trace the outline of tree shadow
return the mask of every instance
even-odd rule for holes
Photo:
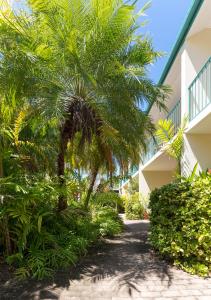
[[[36,295],[40,295],[36,299],[58,299],[61,292],[65,289],[71,289],[73,282],[82,282],[86,281],[90,284],[96,286],[107,281],[109,289],[113,288],[126,291],[128,296],[132,296],[135,292],[141,292],[141,288],[145,281],[155,278],[159,279],[161,282],[165,280],[168,286],[170,286],[173,278],[173,274],[168,264],[157,257],[151,248],[148,239],[148,234],[149,224],[145,222],[129,222],[125,227],[125,231],[121,236],[106,240],[105,243],[91,249],[89,254],[76,265],[68,270],[64,270],[58,271],[53,280],[45,280],[40,282],[33,280],[29,280],[23,283],[8,282],[0,287],[0,299],[35,299]]]

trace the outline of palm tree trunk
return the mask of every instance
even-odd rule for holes
[[[12,245],[11,240],[10,233],[8,225],[8,218],[5,216],[2,221],[2,226],[1,226],[2,228],[5,245],[6,255],[8,256],[12,254]]]
[[[57,175],[59,179],[59,184],[61,189],[58,201],[58,211],[61,211],[66,209],[67,207],[67,200],[65,190],[65,177],[64,179],[65,171],[65,155],[67,148],[67,140],[63,135],[61,131],[60,151],[59,152],[57,161],[58,167]]]
[[[93,171],[91,175],[91,179],[88,191],[87,192],[86,198],[84,204],[84,205],[87,210],[89,203],[90,197],[93,191],[94,185],[98,174],[99,168],[99,166],[96,166],[96,167]]]

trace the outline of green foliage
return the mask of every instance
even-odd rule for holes
[[[125,203],[125,214],[127,219],[132,220],[138,220],[143,218],[144,210],[144,208],[140,200],[140,196],[138,192],[137,192],[129,196],[125,197],[124,201]]]
[[[187,181],[191,183],[193,182],[196,176],[196,174],[198,166],[198,161],[193,168],[193,169],[190,175],[186,176],[183,176],[179,175],[178,178],[179,179],[182,181]],[[205,179],[207,175],[207,172],[204,172],[204,175],[203,172],[201,172],[200,175],[201,179],[205,174]]]
[[[56,204],[59,191],[57,183],[49,178],[22,176],[15,178],[0,179],[0,186],[3,200],[0,205],[0,229],[3,234],[0,238],[0,248],[5,250],[5,256],[7,262],[16,266],[16,275],[21,278],[29,276],[39,279],[53,275],[54,271],[60,268],[64,268],[76,262],[80,256],[85,254],[89,245],[97,240],[98,237],[107,235],[111,236],[121,231],[122,225],[117,213],[115,209],[97,206],[93,206],[93,212],[91,213],[84,211],[82,203],[71,200],[68,209],[60,213],[56,212]],[[6,253],[7,243],[7,234],[12,242],[10,246],[10,253]],[[75,180],[73,183],[73,192],[75,189]]]
[[[153,49],[150,39],[139,34],[137,29],[141,23],[137,20],[143,15],[136,12],[135,4],[126,3],[122,0],[118,1],[114,0],[108,1],[63,0],[41,1],[31,0],[26,2],[26,10],[10,11],[6,14],[0,13],[0,92],[4,102],[3,109],[4,115],[11,115],[24,104],[36,119],[42,119],[41,129],[47,121],[53,122],[53,132],[57,134],[56,138],[52,138],[47,142],[39,138],[39,149],[43,149],[47,163],[49,160],[49,145],[55,145],[55,153],[60,145],[63,158],[67,153],[67,146],[68,140],[72,144],[79,133],[79,143],[75,153],[87,152],[88,156],[85,160],[85,168],[101,163],[101,166],[112,172],[114,168],[114,162],[119,163],[119,167],[138,160],[140,151],[146,144],[146,135],[155,129],[149,117],[141,108],[147,102],[151,104],[155,103],[162,108],[169,91],[167,87],[154,84],[147,76],[148,65],[153,63],[161,54]],[[37,140],[37,130],[33,130],[35,125],[31,123],[24,132],[24,138],[33,136]],[[86,151],[97,136],[96,151]]]
[[[123,225],[122,221],[118,215],[117,211],[114,209],[110,207],[95,207],[97,208],[93,210],[93,220],[96,225],[97,225],[98,231],[101,236],[115,236],[113,235],[118,234],[122,231]]]
[[[110,191],[111,192],[97,193],[95,194],[92,199],[92,203],[95,205],[101,206],[104,207],[110,207],[117,210],[119,212],[125,211],[124,210],[124,205],[123,200],[117,193]]]
[[[162,119],[158,121],[156,135],[159,146],[164,146],[164,150],[172,157],[176,160],[178,165],[177,167],[177,171],[180,176],[181,170],[181,160],[183,152],[184,144],[183,138],[186,127],[187,122],[187,118],[184,118],[180,127],[176,132],[174,124],[172,120],[170,119]]]
[[[160,108],[164,108],[164,102],[168,95],[169,88],[155,85],[147,76],[148,65],[153,63],[160,56],[159,52],[154,51],[150,40],[139,35],[137,30],[139,26],[138,18],[142,15],[144,10],[137,13],[134,5],[121,0],[98,1],[72,0],[60,0],[44,1],[30,0],[25,3],[27,9],[14,11],[10,8],[5,12],[0,11],[0,203],[0,248],[8,262],[17,267],[17,275],[22,278],[30,276],[40,279],[47,276],[52,276],[55,269],[74,263],[100,235],[112,235],[120,232],[122,225],[113,205],[121,206],[120,199],[112,194],[98,196],[97,204],[92,206],[92,212],[84,211],[82,200],[87,193],[85,183],[81,179],[74,177],[75,173],[94,173],[95,179],[99,170],[104,173],[108,172],[111,179],[117,165],[125,171],[131,163],[137,164],[141,148],[145,148],[146,136],[155,130],[150,117],[141,108],[146,102],[150,105],[156,103]],[[93,179],[90,186],[90,195],[94,185]],[[60,213],[56,210],[59,202]]]
[[[130,178],[127,191],[130,195],[135,193],[138,192],[139,192],[139,183],[137,179],[138,178]]]
[[[141,203],[144,209],[144,214],[147,216],[149,216],[150,212],[149,205],[149,196],[145,196],[141,194],[139,195]]]
[[[33,178],[25,177],[20,179],[19,184],[9,181],[2,183],[6,195],[2,197],[4,202],[0,207],[0,226],[4,226],[4,219],[7,218],[7,231],[10,236],[12,252],[7,257],[7,262],[17,265],[17,275],[23,277],[27,275],[31,275],[39,279],[52,275],[54,268],[63,267],[75,262],[79,254],[85,251],[89,238],[76,235],[72,228],[73,218],[67,215],[58,215],[55,210],[55,205],[58,194],[58,191],[56,183],[46,179],[31,177]],[[4,236],[0,243],[5,247],[6,236]],[[16,177],[16,182],[19,180]]]
[[[123,227],[123,224],[121,219],[118,214],[118,211],[123,208],[123,205],[122,200],[119,195],[113,192],[99,192],[94,195],[91,202],[92,202],[91,208],[93,220],[97,227],[100,235],[103,236],[112,236],[121,232]]]
[[[151,233],[150,238],[153,246],[163,255],[171,258],[176,265],[189,272],[195,274],[206,276],[211,269],[211,182],[211,177],[208,173],[206,176],[199,176],[191,183],[189,179],[176,182],[165,186],[152,192],[150,197],[151,221]]]

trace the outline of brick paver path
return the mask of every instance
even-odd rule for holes
[[[0,288],[0,299],[36,299],[85,300],[105,300],[154,299],[158,300],[165,299],[189,299],[211,300],[211,278],[207,279],[203,279],[196,276],[192,276],[180,270],[178,270],[170,266],[165,262],[156,257],[147,241],[147,233],[149,225],[147,221],[126,221],[126,231],[121,236],[109,240],[104,244],[89,255],[78,265],[70,271],[59,272],[53,282],[44,282],[38,283],[33,281],[19,284],[7,284]]]

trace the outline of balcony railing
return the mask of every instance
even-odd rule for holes
[[[169,113],[167,117],[168,120],[172,120],[173,124],[174,124],[174,134],[176,134],[181,124],[181,100],[179,100],[172,110]]]
[[[211,103],[211,58],[209,58],[209,59],[191,84],[189,88],[189,117],[190,121],[192,120],[202,111]]]
[[[174,107],[169,113],[166,118],[166,119],[170,120],[171,119],[174,125],[174,133],[175,135],[178,129],[181,124],[181,101],[179,100]],[[143,160],[143,164],[145,164],[158,152],[159,148],[158,144],[154,138],[151,138],[149,141],[147,149],[147,152],[144,156]]]

